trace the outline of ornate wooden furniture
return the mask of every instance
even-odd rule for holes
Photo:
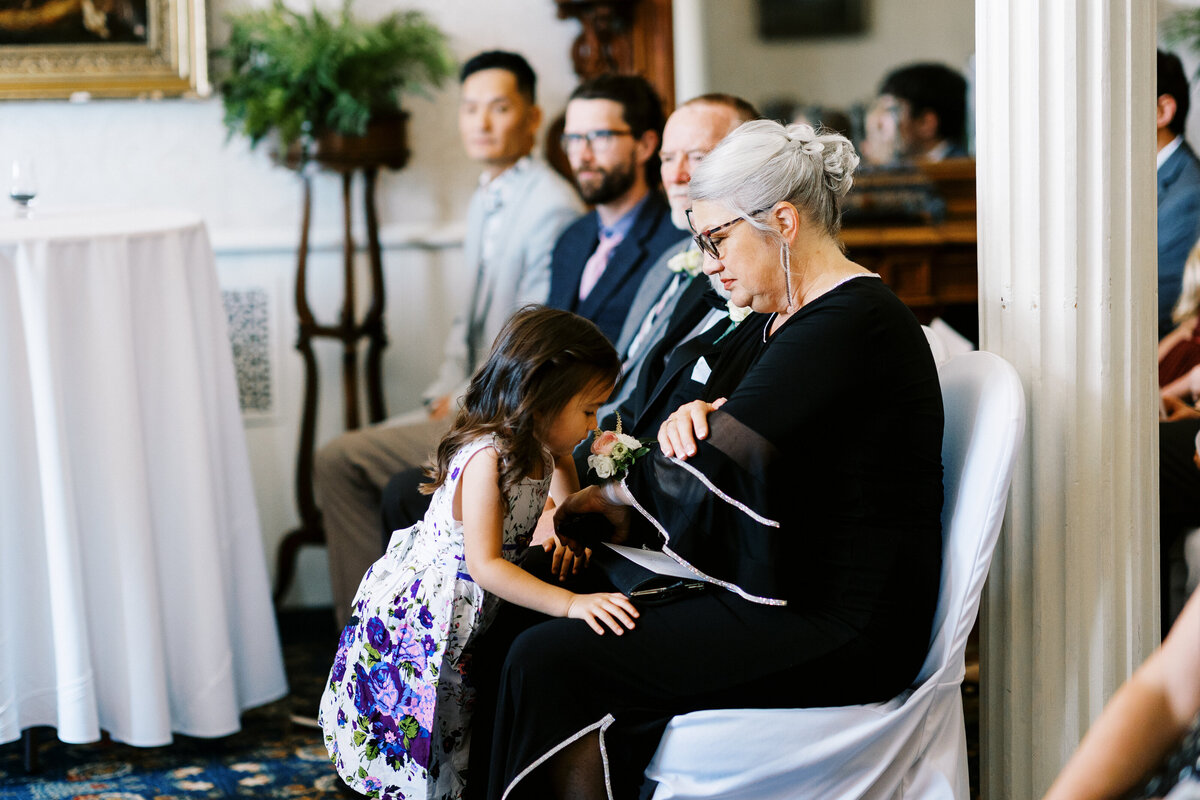
[[[559,19],[579,19],[583,28],[572,46],[571,57],[576,74],[583,80],[608,72],[637,73],[649,80],[662,98],[666,112],[674,108],[674,62],[671,0],[556,0]]]
[[[877,272],[924,323],[952,309],[971,312],[977,301],[977,241],[975,211],[975,162],[971,159],[956,159],[920,165],[919,170],[944,204],[944,218],[935,221],[870,223],[866,221],[846,222],[841,238],[853,260]],[[888,176],[868,176],[856,181],[855,193],[885,190]],[[975,331],[963,330],[964,335],[973,336]]]
[[[385,299],[374,187],[380,168],[401,169],[407,162],[406,115],[372,122],[365,137],[345,137],[333,134],[318,138],[314,153],[307,160],[298,148],[291,149],[280,161],[297,171],[303,185],[302,218],[295,287],[295,305],[299,323],[296,347],[303,357],[305,372],[305,390],[295,477],[296,498],[301,520],[299,526],[284,537],[277,554],[274,600],[279,603],[292,581],[298,550],[305,545],[319,545],[325,542],[320,513],[315,503],[312,472],[318,399],[317,363],[312,346],[313,339],[329,338],[341,342],[344,426],[348,430],[360,427],[358,344],[365,339],[368,345],[365,363],[365,392],[370,423],[380,422],[386,417],[382,386],[382,352],[387,342],[384,327]],[[343,207],[343,304],[337,324],[318,323],[307,301],[308,248],[314,166],[336,172],[341,176]],[[354,264],[356,247],[352,234],[352,185],[355,174],[361,172],[370,274],[370,304],[362,320],[357,319],[355,310],[356,288]]]

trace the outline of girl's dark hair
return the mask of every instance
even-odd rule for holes
[[[541,438],[555,417],[575,395],[594,385],[612,385],[620,373],[620,360],[612,345],[591,321],[566,311],[531,304],[515,312],[498,335],[488,358],[472,379],[452,428],[439,444],[433,465],[424,471],[431,482],[422,483],[420,492],[430,494],[447,481],[450,462],[460,447],[482,435],[494,434],[499,455],[498,483],[502,496],[507,498],[523,478],[531,473],[543,460]]]

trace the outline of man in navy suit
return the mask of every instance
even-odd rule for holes
[[[551,262],[551,278],[548,305],[572,311],[592,320],[611,341],[616,341],[641,282],[664,250],[685,236],[671,221],[670,208],[658,189],[658,151],[664,122],[661,102],[653,89],[641,76],[605,75],[584,82],[572,94],[567,104],[562,142],[583,199],[595,209],[568,227],[556,243]]]
[[[1188,254],[1200,234],[1200,162],[1183,138],[1189,103],[1189,88],[1180,60],[1175,55],[1157,51],[1157,146],[1158,150],[1157,185],[1158,220],[1158,334],[1160,339],[1173,329],[1172,310],[1180,297],[1184,267]]]

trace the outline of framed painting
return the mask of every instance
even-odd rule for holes
[[[866,30],[866,17],[865,0],[758,0],[760,37],[765,40],[826,37],[860,34]]]
[[[83,94],[100,97],[158,97],[172,95],[207,95],[211,89],[208,84],[204,0],[0,0],[0,99],[67,98]]]

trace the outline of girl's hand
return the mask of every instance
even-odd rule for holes
[[[590,549],[585,549],[582,555],[578,555],[559,540],[557,536],[552,533],[541,545],[545,551],[552,553],[551,573],[559,577],[560,582],[566,580],[568,576],[576,574],[587,565],[591,553]]]
[[[685,460],[696,453],[696,441],[707,438],[709,431],[707,423],[708,415],[725,404],[727,398],[719,398],[711,403],[699,400],[683,405],[669,416],[661,425],[657,438],[664,455]]]
[[[605,633],[602,623],[618,635],[623,634],[625,628],[634,629],[634,619],[640,615],[633,603],[624,595],[618,592],[606,593],[582,594],[573,595],[568,607],[566,617],[584,620],[599,636]]]

